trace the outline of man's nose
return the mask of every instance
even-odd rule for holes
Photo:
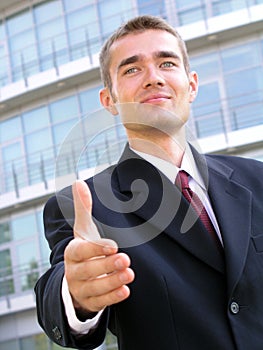
[[[160,71],[155,67],[148,67],[146,71],[144,83],[144,88],[146,88],[154,86],[161,86],[165,85],[165,81]]]

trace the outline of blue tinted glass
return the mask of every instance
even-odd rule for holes
[[[246,7],[246,0],[213,0],[212,5],[212,9],[214,17],[215,16],[230,12],[238,10],[242,8]]]
[[[43,263],[48,263],[50,254],[50,250],[46,238],[45,240],[43,221],[43,211],[41,210],[37,212],[37,218],[39,237],[39,244],[41,255],[41,259]]]
[[[9,77],[8,74],[8,61],[7,57],[1,58],[0,56],[0,86],[2,86],[7,85]],[[1,136],[0,139],[1,141]]]
[[[198,9],[194,9],[182,11],[178,14],[180,25],[185,25],[202,20],[205,18],[205,13],[203,9],[201,8],[196,8]]]
[[[13,160],[19,160],[22,154],[22,150],[21,143],[19,142],[15,142],[17,143],[14,143],[4,147],[2,147],[2,153],[3,161],[5,165],[5,168],[7,168],[11,166]]]
[[[17,251],[17,256],[20,268],[23,268],[23,265],[28,265],[39,260],[37,252],[38,252],[35,238],[33,241],[28,242],[21,244],[18,245],[16,249]],[[36,230],[34,233],[36,234]]]
[[[59,145],[64,141],[65,137],[69,134],[73,126],[76,125],[76,120],[74,119],[67,122],[59,124],[53,127],[54,143],[55,145]]]
[[[46,149],[52,146],[52,139],[50,129],[46,129],[27,135],[25,139],[26,143],[26,147],[27,153],[33,153],[41,151]]]
[[[97,18],[97,14],[96,7],[94,6],[89,6],[78,11],[71,13],[67,16],[67,22],[70,33],[73,29],[83,27],[83,33],[87,33],[87,37],[90,39],[98,36],[99,34],[99,24]]]
[[[207,84],[199,86],[198,96],[196,100],[193,105],[193,111],[196,128],[198,137],[202,137],[215,134],[221,133],[223,130],[223,117],[221,111],[221,105],[220,92],[219,87],[217,82]]]
[[[11,53],[10,58],[11,58],[12,68],[13,80],[16,81],[23,78],[33,74],[39,71],[37,57],[37,49],[35,45],[35,39],[33,31],[26,31],[11,38],[10,43],[10,49]]]
[[[179,9],[184,8],[197,7],[195,6],[200,5],[202,4],[202,0],[175,0],[176,6]]]
[[[33,27],[33,21],[31,12],[28,10],[6,19],[6,21],[8,33],[11,36],[15,34],[20,33],[25,30]]]
[[[54,38],[60,34],[65,32],[65,27],[63,18],[58,18],[58,19],[50,21],[42,25],[37,28],[37,34],[38,40],[40,40],[39,44],[42,45],[42,41],[46,40],[47,39],[53,40]]]
[[[21,120],[19,116],[7,120],[0,123],[0,142],[3,143],[9,140],[15,139],[20,136],[22,135],[22,133]]]
[[[165,13],[165,6],[164,1],[154,0],[156,1],[148,0],[138,0],[138,6],[139,14],[144,14],[157,15],[155,16],[161,15]]]
[[[103,86],[101,86],[82,92],[79,94],[80,98],[81,113],[85,116],[88,113],[92,111],[94,111],[100,108],[103,108],[100,103],[99,96],[99,92],[102,87]]]
[[[255,42],[247,44],[239,46],[238,46],[228,49],[223,50],[221,55],[222,57],[222,62],[224,71],[227,72],[241,68],[248,67],[258,64],[260,64],[261,60],[260,55],[260,49],[259,44],[258,42]]]
[[[30,213],[16,218],[13,218],[11,224],[12,231],[14,240],[20,240],[26,237],[32,236],[36,234],[37,232],[37,227],[36,218],[34,213]]]
[[[76,96],[70,96],[72,97],[65,98],[57,101],[50,104],[50,109],[52,122],[55,123],[63,121],[69,119],[78,117],[79,113],[78,101]]]
[[[86,6],[92,4],[94,4],[95,0],[73,0],[75,1],[69,0],[63,0],[65,8],[67,12],[70,11]]]
[[[112,32],[113,28],[117,28],[122,22],[123,20],[121,15],[120,17],[121,7],[121,2],[119,6],[116,6],[116,1],[114,0],[109,0],[101,3],[99,2],[98,4],[100,24],[103,33],[107,35]]]
[[[34,7],[34,11],[35,19],[36,23],[42,23],[47,21],[55,17],[62,16],[62,10],[61,1],[59,0],[53,0],[51,1],[45,2],[42,4],[38,5]],[[76,0],[72,1],[75,2],[75,1]]]
[[[45,106],[23,113],[22,117],[23,121],[24,129],[26,133],[30,133],[31,132],[48,126],[49,124],[49,119],[48,108]]]
[[[254,101],[262,99],[263,82],[262,78],[263,74],[263,69],[259,67],[260,68],[254,68],[231,74],[225,76],[226,86],[227,90],[227,94],[229,98],[232,105],[243,104]],[[240,83],[240,78],[242,75],[242,81],[245,82],[244,84]]]
[[[214,80],[218,74],[219,76],[219,69],[218,71],[219,63],[219,58],[217,53],[213,53],[211,54],[202,55],[200,56],[191,58],[190,61],[192,69],[196,71],[198,73],[199,79],[201,83],[206,79],[209,78],[214,78]]]

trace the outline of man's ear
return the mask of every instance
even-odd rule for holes
[[[194,71],[190,73],[189,78],[189,91],[190,93],[189,98],[189,102],[192,103],[195,99],[197,95],[198,91],[198,76],[196,72]]]
[[[109,88],[103,88],[100,92],[100,101],[101,103],[104,107],[106,109],[113,115],[118,115],[118,111],[116,107],[112,96],[109,90]]]

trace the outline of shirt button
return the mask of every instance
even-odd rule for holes
[[[234,314],[235,314],[239,313],[240,309],[239,304],[235,302],[232,302],[230,305],[230,311]]]

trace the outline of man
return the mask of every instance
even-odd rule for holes
[[[61,345],[81,349],[93,349],[103,342],[107,327],[117,336],[120,350],[197,350],[235,350],[261,350],[263,346],[263,184],[263,166],[260,162],[225,156],[203,156],[186,142],[185,127],[190,111],[190,105],[196,97],[198,85],[197,73],[190,72],[186,49],[178,33],[160,18],[141,16],[126,23],[109,38],[101,52],[101,72],[105,87],[100,94],[101,104],[114,115],[120,113],[127,135],[129,144],[117,164],[87,180],[74,183],[73,192],[68,188],[49,200],[44,211],[46,236],[51,248],[51,268],[41,277],[36,286],[38,316],[40,324],[51,339]],[[195,199],[202,199],[201,208]],[[206,224],[202,219],[206,213]]]

